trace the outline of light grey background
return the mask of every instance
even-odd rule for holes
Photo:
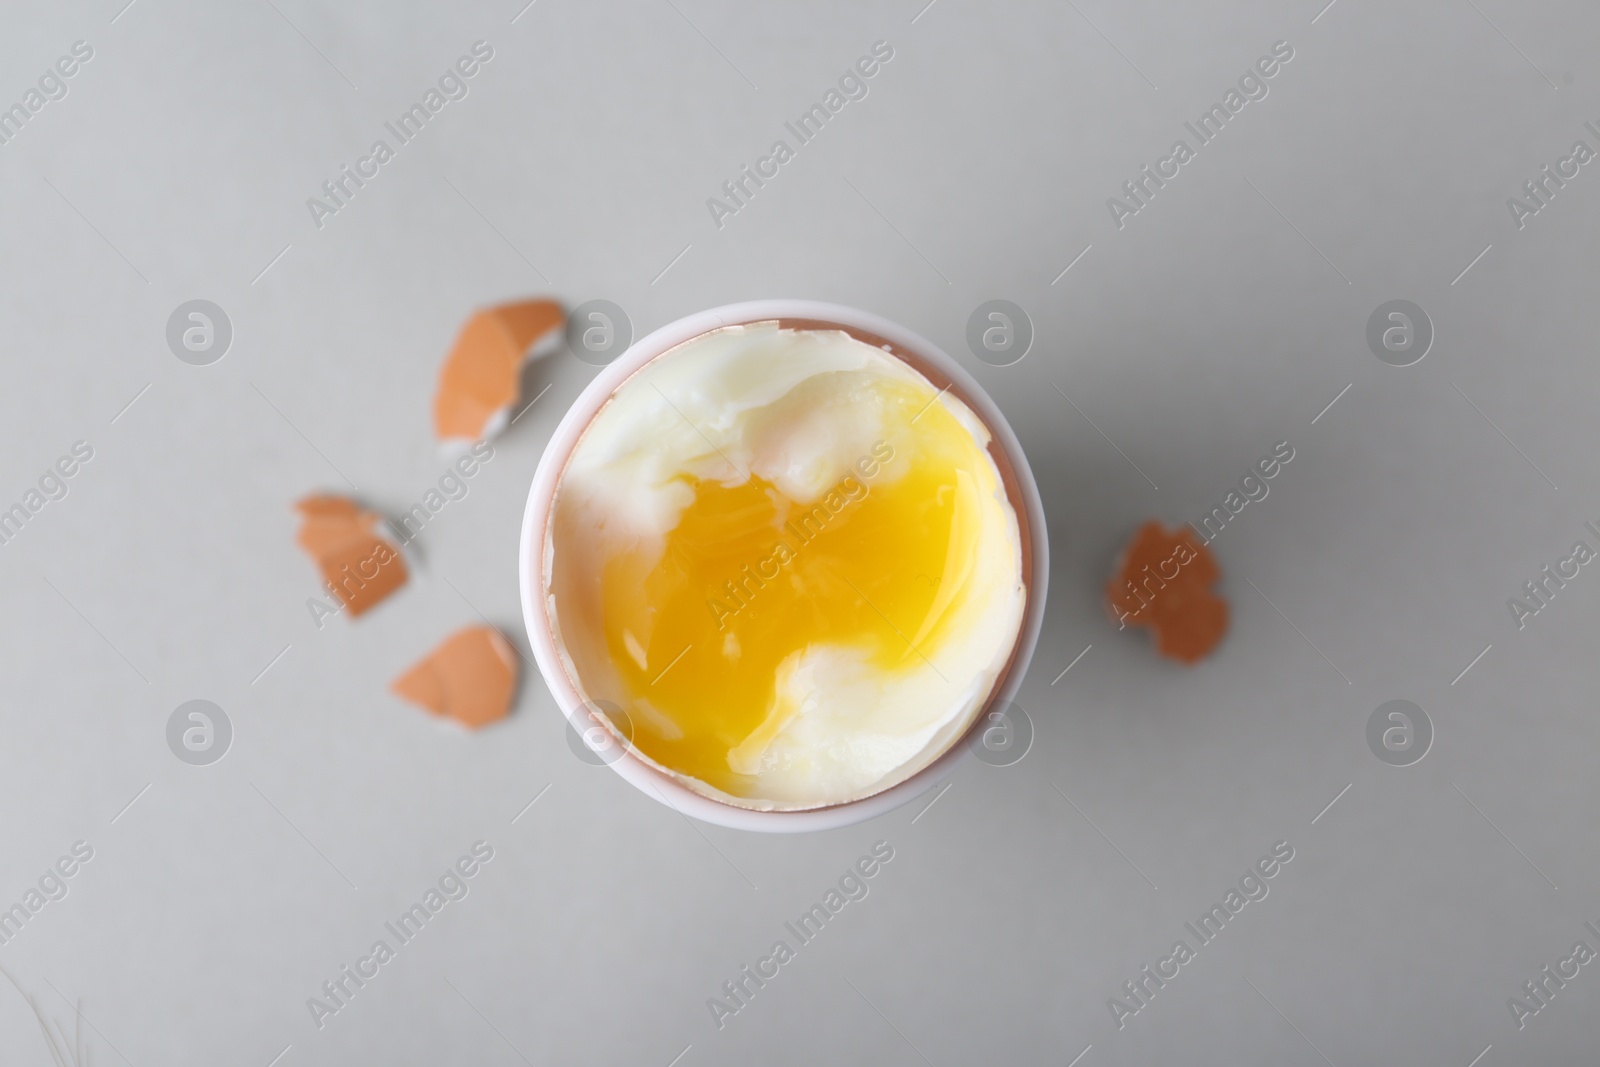
[[[1519,232],[1504,202],[1600,120],[1600,10],[1574,0],[985,4],[965,0],[743,4],[703,0],[438,4],[80,0],[10,12],[0,42],[0,101],[9,104],[79,38],[95,56],[0,154],[0,503],[7,507],[80,438],[95,457],[0,555],[0,904],[9,905],[80,838],[95,856],[0,954],[0,963],[55,1021],[82,1016],[96,1064],[641,1064],[847,1063],[1232,1064],[1567,1064],[1593,1057],[1600,978],[1591,964],[1519,1032],[1506,1001],[1600,921],[1594,763],[1600,574],[1589,566],[1519,633],[1505,602],[1600,520],[1594,298],[1600,171],[1591,163]],[[474,306],[539,294],[618,302],[640,334],[691,311],[739,299],[789,295],[854,304],[907,324],[961,358],[1006,411],[1028,452],[1049,509],[1053,573],[1045,632],[1021,697],[1038,735],[1026,760],[1003,770],[967,760],[937,799],[834,834],[762,837],[693,824],[571,753],[547,691],[528,676],[510,721],[470,736],[388,695],[387,682],[453,628],[488,617],[522,645],[514,554],[526,489],[549,430],[595,370],[563,354],[529,375],[544,395],[496,445],[495,459],[422,535],[414,581],[367,617],[315,628],[305,605],[317,579],[294,543],[293,499],[323,488],[402,512],[439,478],[428,408],[440,359]],[[1114,631],[1097,600],[1116,550],[1143,519],[1195,520],[1281,439],[1296,457],[1216,540],[1233,626],[1217,655],[1191,670],[1157,660],[1144,633]],[[470,88],[319,231],[304,203],[480,38],[496,51]],[[719,231],[704,203],[881,38],[896,51],[869,89]],[[720,1032],[705,1004],[879,839],[893,844],[894,862]],[[496,858],[321,1031],[304,1004],[479,838]],[[1257,100],[1120,231],[1105,204],[1280,39],[1295,55]],[[1121,1031],[1107,1002],[1280,839],[1296,858]],[[1025,307],[1037,337],[1022,363],[988,368],[964,349],[967,314],[992,297]],[[1395,297],[1426,308],[1438,336],[1422,363],[1394,369],[1365,347],[1367,315]],[[1402,697],[1426,709],[1437,737],[1416,766],[1385,766],[1363,739],[1372,709]],[[220,363],[189,367],[165,347],[168,313],[196,297],[225,307],[236,336]],[[168,714],[195,697],[226,708],[236,736],[220,763],[189,767],[165,747]],[[50,1062],[24,998],[0,987],[0,1060]]]

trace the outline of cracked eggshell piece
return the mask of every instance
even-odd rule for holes
[[[554,350],[562,343],[563,308],[557,301],[540,299],[503,304],[476,312],[467,320],[441,368],[433,406],[434,429],[442,452],[455,455],[475,441],[491,438],[505,429],[518,396],[521,371],[526,361]]]
[[[516,655],[502,636],[489,625],[473,625],[458,630],[391,683],[391,692],[439,716],[453,720],[470,729],[478,729],[508,715],[517,680]]]
[[[398,546],[376,532],[384,517],[344,497],[327,494],[314,494],[298,501],[295,506],[302,519],[296,542],[316,564],[327,588],[348,608],[352,616],[358,616],[371,609],[406,583],[409,570]]]

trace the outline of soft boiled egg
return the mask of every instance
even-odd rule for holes
[[[799,329],[770,322],[712,330],[665,352],[622,383],[584,431],[559,477],[546,534],[544,605],[569,677],[636,754],[700,794],[750,809],[798,810],[844,803],[888,789],[930,764],[967,731],[1003,675],[1022,626],[1026,597],[1018,518],[990,451],[990,431],[962,401],[893,354],[837,329]]]

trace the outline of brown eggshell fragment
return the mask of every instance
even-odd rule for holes
[[[518,396],[520,370],[533,348],[561,328],[565,317],[560,303],[549,300],[532,300],[505,304],[477,312],[468,319],[442,367],[434,400],[434,421],[436,436],[447,444],[468,443],[495,435],[506,426],[511,407]]]
[[[1122,555],[1105,593],[1108,610],[1121,625],[1147,626],[1153,631],[1158,654],[1190,665],[1206,657],[1222,639],[1229,625],[1229,604],[1210,590],[1220,577],[1220,570],[1211,552],[1188,525],[1166,531],[1160,522],[1152,521],[1142,525]]]
[[[435,714],[455,720],[474,730],[508,715],[517,677],[515,653],[500,634],[490,626],[479,625],[461,628],[390,684],[393,692]]]
[[[406,564],[397,546],[375,532],[383,517],[343,497],[320,494],[300,499],[295,506],[302,519],[296,542],[314,560],[325,582],[354,617],[363,614],[403,585],[409,577]]]

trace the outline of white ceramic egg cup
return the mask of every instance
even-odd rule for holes
[[[1015,699],[1041,631],[1048,580],[1048,545],[1044,513],[1037,486],[1016,437],[992,400],[955,360],[924,338],[879,316],[840,305],[800,300],[761,300],[728,305],[687,316],[651,332],[602,369],[569,409],[546,446],[531,486],[520,539],[519,578],[524,619],[536,663],[558,705],[579,734],[593,727],[586,719],[585,696],[562,662],[544,601],[545,542],[554,496],[561,476],[583,432],[618,389],[649,362],[690,339],[725,326],[777,320],[783,326],[842,329],[907,361],[938,387],[947,387],[985,423],[992,435],[991,449],[1019,519],[1023,544],[1023,573],[1028,602],[1010,661],[986,704]],[[981,713],[968,733],[922,770],[892,787],[861,799],[803,811],[761,811],[737,807],[696,793],[649,764],[630,746],[619,752],[609,766],[642,792],[686,815],[724,827],[765,832],[802,832],[839,828],[879,816],[916,798],[945,778],[968,753],[967,739],[986,724]]]

